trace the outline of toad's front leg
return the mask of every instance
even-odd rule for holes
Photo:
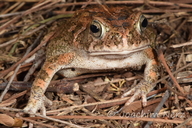
[[[158,79],[159,75],[159,64],[157,58],[157,56],[155,52],[152,48],[149,48],[145,50],[144,49],[143,53],[145,57],[144,61],[145,60],[146,61],[145,63],[146,65],[144,73],[144,80],[140,81],[140,83],[130,90],[122,95],[122,97],[125,97],[132,93],[134,93],[134,95],[129,99],[125,105],[129,105],[131,103],[139,96],[143,97],[142,98],[143,107],[147,105],[146,95],[155,87],[155,83]]]
[[[39,72],[34,82],[33,83],[33,87],[32,85],[31,91],[30,98],[27,105],[24,109],[24,111],[26,111],[36,113],[39,109],[43,110],[43,114],[45,115],[45,105],[47,104],[51,105],[49,104],[53,103],[44,96],[44,92],[45,92],[52,78],[56,72],[63,68],[65,68],[66,65],[70,64],[73,59],[74,59],[75,55],[74,53],[67,53],[63,54],[51,57],[47,59],[46,60],[43,66]]]

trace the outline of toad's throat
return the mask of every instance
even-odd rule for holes
[[[112,51],[114,50],[109,51],[105,50],[107,51],[92,51],[88,53],[90,56],[99,56],[112,55],[116,55],[121,56],[122,55],[123,56],[131,54],[137,52],[141,51],[150,47],[150,45],[144,45],[144,46],[129,50],[124,49],[126,50],[116,51]]]

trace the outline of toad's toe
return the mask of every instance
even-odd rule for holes
[[[128,105],[132,103],[137,97],[141,96],[142,98],[142,102],[144,107],[145,106],[147,105],[147,101],[146,97],[149,92],[153,89],[153,86],[145,81],[141,81],[139,84],[127,92],[122,95],[122,98],[127,96],[133,93],[135,94],[127,101],[125,105]]]
[[[52,101],[50,101],[47,97],[43,96],[42,97],[37,99],[33,98],[30,98],[28,103],[26,107],[25,106],[24,111],[32,113],[35,113],[39,110],[41,110],[42,114],[45,115],[46,115],[46,110],[45,106],[52,105]]]

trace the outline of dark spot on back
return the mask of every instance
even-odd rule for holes
[[[106,19],[110,21],[115,20],[114,18],[110,17]]]
[[[124,28],[129,26],[131,25],[127,22],[124,22],[122,25]]]
[[[121,16],[117,19],[119,20],[123,20],[127,19],[127,16]]]

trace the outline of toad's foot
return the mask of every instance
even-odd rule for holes
[[[41,110],[42,114],[45,115],[46,115],[46,110],[45,106],[52,105],[52,101],[50,101],[47,97],[43,95],[42,97],[34,98],[30,98],[27,105],[24,109],[24,111],[31,112],[31,113],[35,113],[39,110]]]
[[[125,105],[126,105],[126,106],[130,104],[139,96],[143,97],[142,98],[143,107],[144,106],[148,105],[147,104],[147,100],[146,97],[147,95],[153,88],[154,87],[153,84],[149,84],[149,83],[143,80],[144,81],[141,81],[138,85],[122,95],[122,98],[127,96],[131,94],[132,93],[134,93],[134,95],[127,101]]]

